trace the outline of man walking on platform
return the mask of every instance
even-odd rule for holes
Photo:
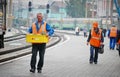
[[[109,46],[110,50],[112,50],[110,49],[114,50],[116,42],[117,32],[117,28],[113,23],[113,25],[108,32],[108,36],[110,40]]]
[[[89,61],[91,65],[94,61],[95,64],[97,64],[98,60],[97,62],[98,58],[98,50],[101,45],[103,45],[104,40],[102,32],[102,30],[98,28],[98,22],[93,22],[92,28],[89,33],[89,35],[87,41],[87,46],[90,42],[90,57]]]
[[[41,73],[44,62],[44,56],[46,47],[46,43],[33,43],[32,46],[32,53],[30,65],[31,67],[30,72],[33,72],[34,74],[36,67],[36,62],[37,60],[36,59],[38,50],[39,52],[39,60],[37,66],[38,73]],[[29,33],[36,34],[43,34],[47,36],[52,36],[54,32],[54,31],[50,26],[50,25],[43,21],[43,17],[42,13],[38,13],[37,15],[37,19],[39,19],[31,25],[33,26],[29,28]]]

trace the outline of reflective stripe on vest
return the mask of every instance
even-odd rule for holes
[[[44,24],[40,26],[39,24],[40,27],[38,31],[35,23],[32,24],[32,33],[35,34],[40,34],[45,33],[45,35],[47,31],[46,30],[46,22],[44,22]]]
[[[110,30],[110,37],[116,37],[117,35],[117,28],[116,27],[112,27]]]
[[[100,39],[99,37],[94,37],[94,35],[92,38],[97,40],[101,40]]]
[[[94,30],[93,28],[91,31],[91,36],[90,43],[92,46],[99,47],[100,45],[101,40],[100,42],[101,39],[101,34],[102,32],[99,28],[99,31],[97,35]]]

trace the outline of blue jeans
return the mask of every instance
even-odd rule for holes
[[[110,37],[110,44],[109,45],[110,49],[114,49],[115,47],[116,42],[116,38],[114,37]]]
[[[93,62],[97,62],[98,58],[98,47],[90,46],[90,57],[89,61],[91,62],[95,61]]]

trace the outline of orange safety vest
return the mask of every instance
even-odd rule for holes
[[[40,26],[40,28],[41,29],[37,30],[36,25],[34,22],[32,25],[32,33],[35,34],[40,34],[44,32],[46,34],[47,33],[46,28],[46,22],[44,22],[44,24]]]
[[[97,35],[94,30],[93,28],[91,31],[91,34],[90,45],[97,47],[101,46],[100,45],[101,39],[101,35],[102,31],[103,30],[99,29],[99,33]]]
[[[117,28],[116,27],[112,27],[110,30],[110,37],[116,37],[117,35]]]

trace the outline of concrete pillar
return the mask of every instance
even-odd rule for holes
[[[8,5],[7,8],[7,15],[6,13],[7,17],[7,22],[6,23],[8,24],[6,24],[8,28],[8,31],[11,31],[12,25],[12,18],[13,20],[12,11],[12,0],[7,0]]]
[[[87,12],[88,8],[87,10],[88,6],[87,2],[89,2],[87,0],[86,1],[86,12],[85,16],[87,19],[87,15],[88,11]]]
[[[111,7],[110,8],[110,18],[111,22],[110,27],[112,26],[113,22],[113,0],[111,0],[110,3]]]
[[[109,10],[108,12],[109,8],[108,9],[109,5],[109,0],[106,0],[106,25],[108,30],[109,28],[109,26],[107,22],[109,14]]]

